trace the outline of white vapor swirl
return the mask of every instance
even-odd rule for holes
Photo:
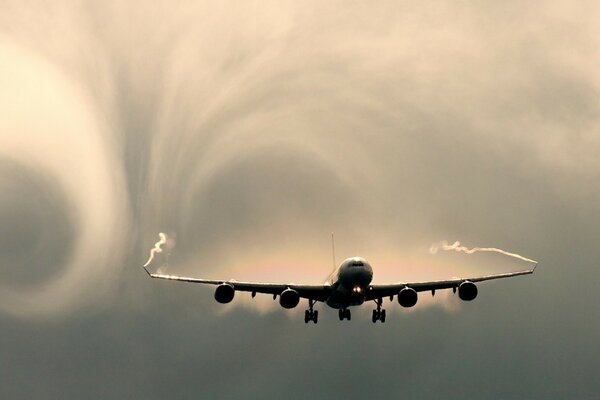
[[[155,243],[154,247],[150,250],[150,255],[147,261],[144,265],[144,267],[148,266],[153,260],[156,253],[160,253],[163,251],[162,246],[163,245],[167,243],[167,235],[161,232],[158,234],[160,239],[159,241]]]
[[[533,263],[537,263],[537,261],[527,258],[515,253],[508,252],[504,250],[498,248],[486,247],[480,247],[468,248],[464,246],[461,246],[460,242],[456,241],[450,245],[447,241],[443,241],[436,244],[433,244],[430,248],[430,253],[435,254],[441,249],[445,251],[451,251],[462,252],[468,254],[473,254],[477,252],[492,252],[502,254],[511,257],[519,259],[525,261]]]

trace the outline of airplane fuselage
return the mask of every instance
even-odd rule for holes
[[[371,266],[365,259],[358,257],[352,257],[343,261],[330,277],[331,292],[329,297],[326,301],[326,304],[333,308],[344,309],[350,306],[360,305],[364,303],[366,294],[373,277],[373,271]]]

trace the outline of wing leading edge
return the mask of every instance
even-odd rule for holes
[[[456,289],[464,282],[470,282],[474,283],[497,279],[507,278],[517,276],[532,274],[535,270],[537,266],[537,262],[532,269],[518,271],[470,278],[457,278],[448,280],[444,280],[425,282],[412,282],[377,285],[371,285],[366,300],[372,300],[395,295],[404,288],[411,288],[417,292],[430,291],[434,291],[440,289]]]

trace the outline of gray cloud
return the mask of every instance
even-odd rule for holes
[[[297,4],[293,3],[147,4],[45,4],[5,2],[0,15],[1,94],[0,173],[2,239],[0,263],[3,362],[0,368],[0,394],[8,398],[54,397],[75,398],[91,392],[98,398],[281,397],[298,398],[363,397],[367,395],[417,397],[590,398],[599,390],[593,375],[599,364],[591,355],[600,322],[592,307],[599,301],[594,284],[597,273],[599,147],[598,116],[598,7],[591,2],[536,5],[473,3],[426,5],[390,2],[375,6],[359,3]],[[484,285],[476,302],[462,306],[455,297],[436,297],[432,304],[449,304],[448,311],[429,307],[393,314],[386,326],[371,326],[365,307],[344,327],[325,309],[318,327],[304,327],[297,315],[272,306],[259,315],[244,298],[221,314],[208,289],[147,280],[139,269],[160,230],[178,236],[170,270],[199,276],[313,281],[323,279],[330,268],[328,232],[336,231],[339,257],[356,254],[370,258],[378,280],[449,276],[518,267],[503,261],[456,256],[441,260],[426,254],[430,244],[445,239],[471,246],[497,246],[542,261],[534,277]]]
[[[0,190],[3,194],[0,209],[3,221],[20,221],[12,225],[4,223],[0,227],[2,231],[0,245],[1,264],[4,271],[4,282],[9,285],[34,284],[46,281],[61,270],[52,269],[65,263],[70,253],[69,249],[76,238],[73,229],[72,215],[69,210],[69,201],[57,188],[57,182],[44,176],[43,171],[33,171],[11,160],[3,160],[0,164],[1,175]]]

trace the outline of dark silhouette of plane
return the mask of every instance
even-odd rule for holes
[[[216,285],[214,296],[218,303],[228,303],[232,301],[236,291],[251,292],[253,298],[257,293],[270,294],[275,300],[279,295],[279,302],[282,307],[289,309],[296,307],[301,298],[308,300],[308,308],[305,312],[305,323],[318,321],[318,310],[314,310],[314,305],[318,302],[323,302],[329,306],[339,310],[339,320],[351,320],[351,313],[349,307],[360,305],[367,301],[374,301],[376,305],[372,315],[373,324],[378,321],[384,323],[386,319],[386,311],[382,308],[383,298],[389,297],[392,302],[395,295],[399,304],[404,307],[413,307],[417,302],[419,292],[431,291],[433,296],[436,290],[451,289],[457,294],[461,300],[470,301],[476,298],[478,291],[475,283],[491,280],[511,277],[533,273],[537,265],[537,262],[532,269],[477,277],[424,282],[407,282],[379,285],[371,284],[373,273],[373,269],[365,259],[358,257],[353,257],[345,260],[335,269],[324,284],[316,285],[306,285],[271,283],[247,282],[201,279],[186,277],[151,273],[144,267],[149,276],[155,278],[188,282],[205,284]]]

